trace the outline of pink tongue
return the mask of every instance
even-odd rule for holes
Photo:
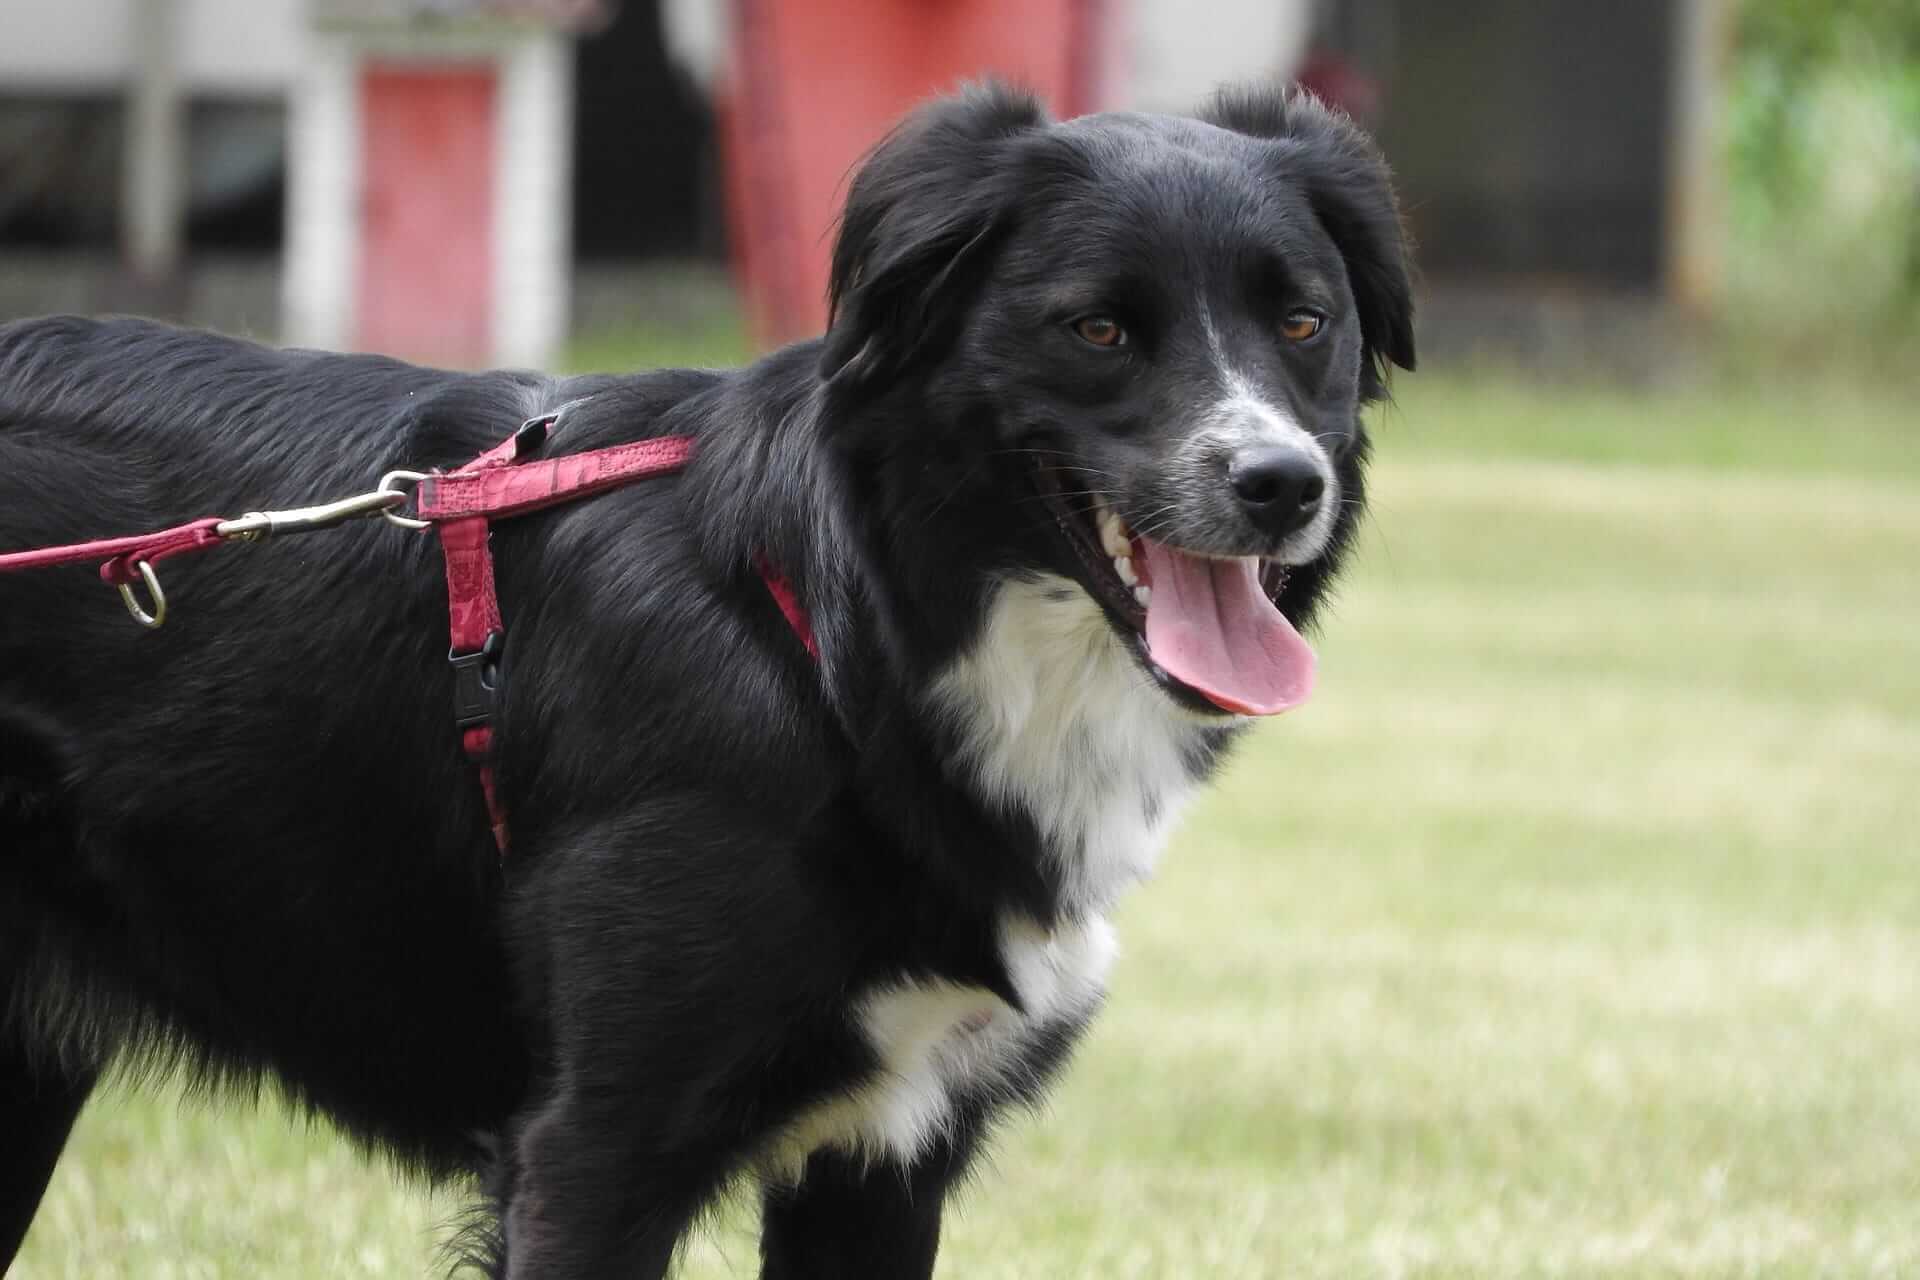
[[[1151,593],[1146,622],[1146,641],[1152,659],[1165,671],[1224,709],[1248,715],[1271,715],[1291,709],[1307,699],[1315,682],[1315,653],[1261,589],[1257,559],[1215,560],[1187,554],[1142,538]]]

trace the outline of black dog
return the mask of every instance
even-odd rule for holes
[[[882,144],[853,184],[834,257],[831,331],[743,369],[579,378],[434,372],[379,358],[276,350],[136,321],[39,320],[0,328],[0,551],[363,492],[386,469],[453,467],[563,403],[554,452],[683,433],[699,441],[690,469],[500,526],[493,540],[507,627],[497,764],[514,843],[502,860],[450,723],[445,586],[433,541],[373,521],[311,539],[169,563],[175,619],[144,634],[86,569],[0,575],[0,1263],[12,1256],[83,1099],[113,1064],[245,1087],[268,1075],[365,1144],[432,1176],[479,1174],[493,1197],[474,1251],[495,1276],[661,1276],[700,1210],[744,1175],[763,1184],[765,1276],[927,1277],[945,1195],[1007,1103],[1035,1100],[1099,1004],[1113,940],[1104,918],[1245,720],[1305,697],[1313,658],[1297,635],[1338,564],[1361,505],[1362,405],[1380,396],[1387,363],[1413,366],[1407,261],[1386,170],[1360,131],[1307,98],[1228,94],[1197,121],[1110,114],[1051,124],[1026,96],[989,88],[929,106]],[[791,583],[818,643],[811,657],[755,567],[765,560]]]

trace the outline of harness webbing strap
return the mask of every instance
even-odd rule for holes
[[[503,856],[509,849],[509,828],[494,769],[493,719],[499,699],[498,661],[505,636],[490,548],[490,521],[518,516],[683,468],[694,454],[691,437],[666,437],[538,461],[526,457],[543,443],[559,417],[557,413],[530,420],[505,441],[452,472],[430,475],[419,483],[413,515],[432,522],[439,537],[446,573],[449,610],[449,660],[455,670],[455,718],[465,755],[477,769],[495,842]]]
[[[763,553],[755,557],[755,567],[786,620],[811,657],[817,661],[820,656],[809,618],[790,583],[772,564]]]
[[[455,671],[455,717],[466,756],[477,769],[496,845],[504,856],[509,847],[508,823],[493,764],[494,742],[492,722],[499,698],[498,660],[505,636],[489,543],[491,521],[525,514],[683,468],[695,455],[692,437],[665,437],[532,462],[526,456],[544,442],[559,415],[531,419],[506,441],[452,472],[432,474],[420,482],[413,516],[433,523],[439,537],[446,569],[449,610],[450,661]],[[790,584],[763,555],[755,557],[755,567],[792,630],[815,659],[819,654],[809,619]]]
[[[453,473],[431,476],[421,482],[416,500],[416,518],[443,521],[471,515],[498,519],[525,514],[548,506],[590,496],[651,476],[681,468],[692,458],[694,442],[690,437],[665,437],[537,462],[520,461],[517,451],[502,457],[497,449]]]

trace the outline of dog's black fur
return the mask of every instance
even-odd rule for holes
[[[688,471],[498,526],[493,540],[508,631],[499,766],[515,844],[502,862],[449,720],[445,587],[433,541],[371,521],[327,535],[167,563],[173,620],[144,634],[84,568],[0,575],[0,1265],[13,1255],[79,1106],[103,1071],[128,1064],[248,1089],[269,1078],[369,1147],[434,1176],[479,1174],[493,1196],[479,1264],[501,1277],[660,1276],[699,1211],[809,1116],[877,1079],[883,1050],[860,1021],[870,994],[916,983],[976,992],[1017,1029],[999,1073],[955,1079],[937,1121],[899,1150],[824,1136],[791,1152],[803,1177],[766,1177],[764,1275],[912,1277],[931,1273],[943,1196],[1004,1104],[1035,1099],[1084,1026],[1092,1002],[1042,1021],[1001,940],[1008,919],[1046,935],[1106,906],[1074,881],[1075,850],[1049,848],[1049,815],[983,791],[960,745],[971,708],[929,694],[981,637],[999,588],[1046,573],[1086,585],[1088,571],[1035,486],[1035,457],[1144,521],[1155,503],[1183,504],[1192,538],[1221,554],[1276,554],[1163,475],[1217,386],[1192,307],[1243,378],[1325,444],[1342,492],[1337,524],[1285,583],[1284,612],[1304,623],[1337,565],[1360,506],[1364,403],[1380,396],[1386,363],[1412,366],[1407,261],[1384,167],[1359,131],[1310,100],[1261,92],[1220,98],[1203,122],[1112,115],[1053,125],[1022,94],[987,88],[929,106],[881,146],[853,184],[834,261],[831,331],[741,369],[574,378],[437,372],[374,357],[277,350],[133,320],[48,319],[0,328],[0,549],[31,547],[360,492],[387,469],[457,466],[541,411],[569,402],[551,449],[566,452],[672,433],[698,437]],[[1164,674],[1136,666],[1114,696],[1158,699],[1180,748],[1173,792],[1207,773],[1236,721],[1206,714]],[[811,661],[753,568],[764,552],[794,584],[820,643]],[[1281,315],[1303,302],[1324,314],[1324,333],[1297,344],[1277,335]],[[1126,326],[1127,347],[1091,347],[1070,325],[1094,312]],[[1164,796],[1133,796],[1151,822]]]

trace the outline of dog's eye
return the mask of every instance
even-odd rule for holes
[[[1129,337],[1123,327],[1109,316],[1093,315],[1076,320],[1072,326],[1074,333],[1084,341],[1097,347],[1112,348],[1126,345]]]
[[[1286,313],[1281,329],[1283,336],[1294,342],[1304,342],[1318,335],[1325,322],[1325,317],[1320,313],[1304,308],[1298,308]]]

